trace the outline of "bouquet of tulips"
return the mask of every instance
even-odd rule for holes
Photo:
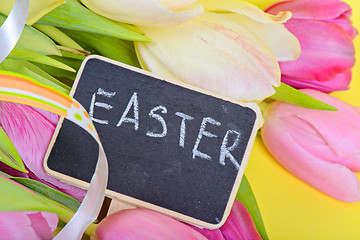
[[[283,167],[303,181],[331,197],[346,202],[360,202],[360,187],[355,172],[360,172],[360,136],[359,131],[360,109],[327,94],[332,92],[348,89],[352,76],[351,70],[355,63],[355,52],[353,40],[358,34],[351,21],[351,7],[340,0],[290,0],[276,3],[263,10],[245,1],[235,0],[71,0],[30,0],[28,15],[21,11],[17,12],[19,18],[27,16],[25,27],[15,23],[9,27],[6,23],[13,16],[14,0],[2,0],[0,7],[0,39],[5,31],[22,31],[20,38],[0,42],[0,57],[4,56],[8,44],[9,54],[0,59],[0,70],[27,76],[68,95],[83,60],[90,54],[97,54],[150,71],[162,77],[187,83],[239,101],[256,102],[263,112],[264,124],[259,134],[268,150]],[[72,234],[66,225],[76,212],[84,198],[86,191],[62,182],[47,175],[43,167],[44,156],[59,119],[55,114],[33,107],[11,102],[0,101],[0,231],[6,239],[51,239],[63,231]],[[268,239],[255,198],[247,181],[244,177],[228,220],[220,229],[214,230],[201,229],[185,224],[153,210],[141,209],[122,210],[89,225],[85,223],[84,235],[96,239]]]

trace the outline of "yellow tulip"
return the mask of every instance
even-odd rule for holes
[[[182,23],[190,20],[202,14],[203,12],[203,7],[195,2],[199,0],[100,0],[81,0],[82,3],[90,9],[98,14],[113,20],[139,25],[150,26],[165,26]]]
[[[30,9],[26,24],[31,25],[33,24],[46,14],[57,7],[65,3],[65,0],[30,0]],[[6,15],[8,15],[10,12],[14,4],[15,0],[1,0],[0,11],[2,13]]]
[[[298,41],[282,24],[291,17],[291,13],[283,12],[276,16],[265,13],[255,6],[245,2],[229,0],[217,1],[205,0],[200,2],[205,8],[216,12],[206,11],[202,16],[182,24],[166,27],[152,27],[138,26],[147,36],[153,40],[151,43],[135,43],[137,53],[143,68],[165,77],[181,81],[242,101],[260,101],[276,93],[273,87],[279,87],[281,74],[278,61],[288,61],[296,59],[300,54],[300,45]],[[220,7],[224,8],[219,12]]]

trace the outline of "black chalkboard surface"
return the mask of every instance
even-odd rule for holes
[[[91,56],[84,61],[72,93],[77,100],[87,109],[95,124],[109,161],[109,177],[107,194],[138,206],[149,207],[195,225],[212,229],[220,227],[229,213],[247,163],[256,132],[260,125],[257,112],[250,104],[242,105],[207,94],[202,90],[195,91],[193,87],[181,83],[161,80],[144,71],[97,56]],[[48,152],[48,158],[45,162],[45,167],[48,173],[61,179],[82,187],[87,186],[95,169],[98,153],[98,145],[85,131],[68,121],[64,121],[58,128]]]

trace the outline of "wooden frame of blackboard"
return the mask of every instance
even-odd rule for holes
[[[247,166],[252,147],[254,143],[257,131],[262,125],[262,116],[259,108],[257,104],[240,102],[235,100],[188,84],[175,80],[162,78],[150,72],[137,68],[97,55],[91,55],[86,58],[79,69],[77,76],[70,94],[73,97],[86,63],[91,59],[97,59],[111,63],[131,70],[146,75],[168,82],[181,87],[195,91],[221,99],[244,107],[251,108],[256,114],[256,120],[245,152],[242,160],[240,170],[239,170],[222,219],[218,224],[211,224],[165,208],[146,202],[109,190],[106,190],[106,196],[128,205],[146,208],[161,212],[174,218],[179,220],[201,228],[212,229],[217,229],[224,224],[229,214],[241,182],[242,177]],[[52,170],[48,167],[47,162],[58,135],[63,123],[64,119],[65,118],[61,117],[52,138],[43,163],[46,173],[66,183],[85,189],[89,188],[89,183],[83,181],[63,174]]]

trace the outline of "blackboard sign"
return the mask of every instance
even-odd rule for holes
[[[109,177],[107,195],[137,206],[151,208],[165,213],[186,222],[211,229],[220,227],[228,216],[247,163],[256,132],[260,125],[257,108],[250,104],[240,104],[214,95],[176,81],[162,80],[145,71],[138,69],[97,56],[91,56],[85,60],[77,78],[72,94],[88,111],[95,124],[109,161]],[[49,174],[78,186],[87,187],[95,168],[98,155],[98,145],[85,131],[68,121],[63,121],[58,127],[48,152],[45,167]]]

